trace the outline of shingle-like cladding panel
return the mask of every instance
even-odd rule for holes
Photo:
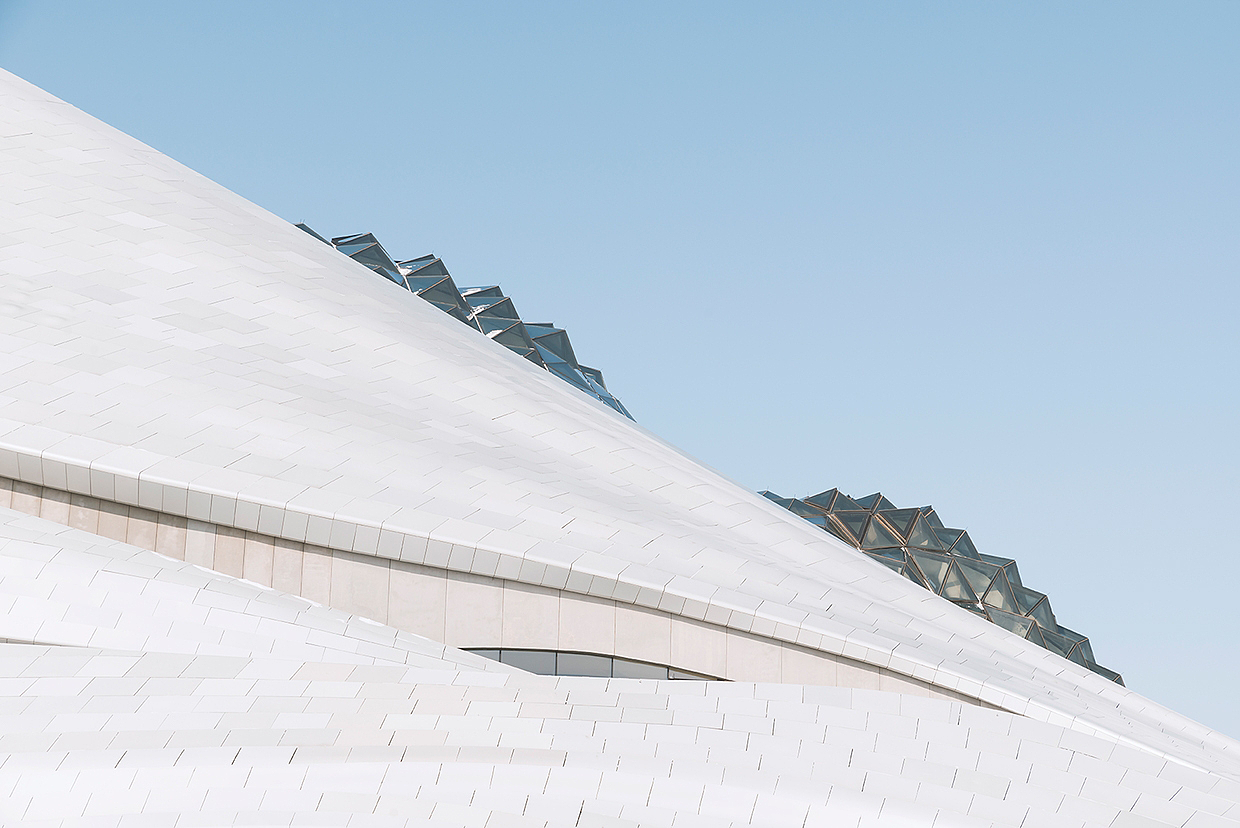
[[[655,608],[881,666],[1078,732],[1107,734],[1226,777],[1236,775],[1237,744],[969,613],[944,614],[941,600],[787,511],[728,480],[521,357],[496,346],[422,300],[276,217],[160,154],[6,73],[0,75],[0,173],[5,293],[0,302],[0,476],[239,529],[270,520],[272,535],[363,555],[389,556]]]

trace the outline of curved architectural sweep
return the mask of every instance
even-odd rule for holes
[[[327,703],[331,688],[315,688],[305,706],[280,707],[293,689],[240,672],[249,668],[288,682],[307,663],[242,665],[203,691],[206,719],[157,725],[158,736],[131,737],[137,719],[98,715],[102,664],[92,653],[70,682],[45,681],[68,666],[43,650],[13,650],[26,678],[4,691],[22,711],[55,687],[74,695],[29,742],[11,721],[3,744],[26,745],[24,762],[103,761],[93,750],[135,750],[141,738],[159,742],[149,762],[176,763],[166,751],[207,744],[220,753],[186,754],[196,773],[232,749],[247,774],[262,764],[248,747],[277,748],[278,765],[337,760],[347,745],[403,747],[402,753],[358,751],[409,784],[405,762],[437,764],[414,800],[510,813],[517,788],[540,790],[516,816],[548,823],[720,824],[719,803],[736,824],[797,824],[816,816],[878,822],[925,821],[933,811],[999,824],[1124,825],[1128,815],[1184,826],[1232,823],[1240,771],[1237,743],[942,600],[776,505],[711,471],[622,416],[260,208],[10,75],[0,75],[0,184],[6,290],[0,315],[0,477],[60,494],[71,513],[75,496],[91,496],[108,509],[146,510],[160,521],[195,521],[217,533],[253,533],[346,556],[355,572],[391,562],[663,614],[676,621],[861,663],[1003,708],[999,710],[893,693],[725,682],[599,685],[600,679],[509,677],[462,667],[450,677],[337,688],[348,698],[406,694],[395,712]],[[329,782],[317,775],[259,785],[293,814],[312,808],[373,815],[384,804],[382,781]],[[497,770],[526,750],[553,750],[549,763],[562,769],[604,754],[611,770],[579,788]],[[266,806],[227,771],[198,800],[195,778],[165,784],[201,809],[245,820]],[[445,765],[483,756],[489,783],[457,784]],[[93,781],[83,799],[57,798],[48,806],[87,815],[94,793],[117,788],[112,776]],[[417,710],[417,688],[452,685],[450,709]],[[30,788],[9,789],[25,820],[40,818],[37,772]],[[153,684],[151,709],[185,704],[185,686]],[[677,719],[678,692],[710,699]],[[231,694],[248,718],[227,717],[220,694]],[[155,802],[151,785],[133,778],[134,796]],[[770,701],[811,705],[784,716]],[[414,745],[447,747],[452,754],[407,752]],[[1006,784],[970,774],[1000,769]],[[292,790],[322,792],[312,807]],[[35,579],[53,593],[59,579]]]
[[[35,826],[159,824],[256,825],[337,824],[491,826],[766,826],[807,825],[1188,826],[1236,826],[1240,783],[1070,728],[959,703],[874,691],[780,684],[543,677],[523,672],[232,578],[6,510],[0,512],[0,600],[13,610],[0,617],[0,790],[0,821]]]

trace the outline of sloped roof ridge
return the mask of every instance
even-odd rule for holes
[[[9,402],[0,403],[0,475],[246,529],[292,537],[325,532],[327,544],[379,555],[386,536],[399,536],[403,561],[405,538],[458,544],[484,574],[589,593],[596,583],[629,601],[702,618],[714,606],[721,624],[846,655],[978,696],[1002,706],[1126,740],[1152,751],[1238,777],[1237,743],[1071,665],[1051,665],[1027,643],[978,619],[948,616],[915,587],[586,398],[493,342],[469,334],[453,321],[275,216],[5,72],[0,78],[0,179],[12,194],[3,209],[12,244],[0,248],[0,264],[12,275],[6,301],[19,310],[0,319]]]

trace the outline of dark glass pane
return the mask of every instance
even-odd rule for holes
[[[604,402],[623,416],[631,420],[636,420],[621,402],[609,394],[604,393],[600,397]]]
[[[566,361],[557,353],[543,346],[538,337],[534,337],[531,333],[531,338],[534,343],[538,353],[545,363],[549,365],[554,364],[562,366],[565,370],[570,371],[579,378],[574,383],[578,382],[589,389],[590,385],[583,375],[581,377],[574,367]],[[528,335],[530,330],[528,325],[525,326]]]
[[[876,519],[871,519],[867,527],[861,544],[863,549],[893,546],[901,546],[901,539],[891,532]]]
[[[331,243],[343,252],[356,250],[369,245],[377,243],[377,239],[370,233],[361,233],[332,238]]]
[[[1079,646],[1074,646],[1068,653],[1067,658],[1080,666],[1087,667],[1088,664],[1082,651]]]
[[[936,550],[942,550],[946,549],[924,517],[918,516],[907,536],[907,545],[916,548]]]
[[[854,545],[859,546],[866,522],[869,516],[867,512],[839,511],[834,511],[831,516],[851,535],[850,542]]]
[[[570,366],[564,363],[547,361],[544,358],[544,363],[549,371],[575,386],[589,393],[594,394],[593,390],[588,382],[574,369]]]
[[[1019,609],[1011,591],[1010,586],[1006,579],[1005,575],[1000,572],[995,577],[989,589],[983,596],[983,603],[1009,613],[1018,613]]]
[[[828,520],[824,527],[839,539],[851,546],[856,546],[856,540],[850,537],[845,530],[840,527],[832,520]]]
[[[1042,626],[1042,633],[1048,649],[1062,656],[1067,657],[1069,651],[1074,647],[1075,643],[1061,635],[1057,632]]]
[[[304,223],[297,223],[295,226],[322,242],[329,245],[331,243]]]
[[[881,496],[880,497],[876,505],[877,509],[884,510],[896,510],[898,507],[886,498]]]
[[[565,361],[575,366],[577,361],[567,334],[563,329],[553,329],[553,332],[539,335],[530,334],[540,346],[549,350]]]
[[[440,259],[428,256],[420,259],[398,262],[401,266],[409,269],[409,275],[424,278],[445,277],[449,275],[446,267]]]
[[[1043,636],[1042,635],[1040,626],[1036,623],[1032,623],[1026,635],[1026,639],[1046,649],[1047,645]]]
[[[993,623],[1019,635],[1024,638],[1035,623],[1030,619],[1003,611],[992,606],[986,606],[987,615]]]
[[[944,579],[940,594],[950,600],[960,602],[976,602],[976,594],[971,588],[956,562],[953,560]]]
[[[484,300],[481,304],[473,297],[466,295],[466,299],[475,310],[475,315],[512,321],[520,320],[511,299],[505,298],[496,301]]]
[[[1088,638],[1062,625],[1058,627],[1058,632],[1074,642],[1081,650],[1083,654],[1089,661],[1093,661],[1092,649],[1089,643]]]
[[[578,676],[611,677],[613,659],[608,656],[588,654],[566,653],[558,653],[556,657],[556,675],[565,676]]]
[[[473,286],[460,289],[462,295],[468,299],[471,305],[478,307],[488,306],[506,298],[498,284],[490,286]]]
[[[1045,598],[1044,594],[1031,589],[1013,584],[1012,590],[1021,614],[1028,615],[1033,608],[1040,601]]]
[[[964,574],[975,594],[980,596],[985,595],[991,582],[998,571],[998,567],[993,565],[965,558],[956,558],[955,562]]]
[[[1042,628],[1052,630],[1056,630],[1058,626],[1056,619],[1054,615],[1048,598],[1044,595],[1041,600],[1032,607],[1027,614],[1038,622]]]
[[[481,326],[469,313],[467,309],[463,306],[446,308],[443,309],[450,315],[460,320],[472,328],[481,332]]]
[[[555,675],[556,663],[556,653],[552,651],[532,650],[513,650],[503,649],[501,653],[501,662],[525,671],[541,675]]]
[[[467,310],[467,306],[457,290],[455,285],[450,278],[443,278],[421,288],[414,288],[418,295],[429,301],[455,308]]]
[[[623,659],[618,657],[613,659],[612,674],[614,678],[663,679],[669,678],[669,671],[667,667]]]
[[[863,511],[867,508],[864,507],[853,499],[840,492],[832,507],[833,510]]]
[[[1122,676],[1118,673],[1095,663],[1088,664],[1090,670],[1124,687]]]
[[[583,374],[592,381],[605,388],[605,384],[602,372],[597,369],[582,365],[577,365]]]
[[[838,493],[838,489],[833,488],[824,492],[819,493],[805,498],[805,501],[828,511],[832,508],[832,502]]]
[[[495,341],[521,353],[527,353],[535,350],[532,343],[529,339],[520,323],[517,323],[508,328],[497,332],[487,331]],[[484,330],[485,332],[487,323],[484,319]],[[495,320],[499,324],[503,323],[499,320]]]
[[[395,263],[377,242],[360,248],[354,252],[347,254],[352,258],[360,263],[380,269],[385,273],[398,274],[398,269]]]
[[[867,511],[873,509],[877,504],[882,496],[880,492],[878,492],[859,498],[855,498],[855,502]]]
[[[942,529],[944,526],[933,507],[923,507],[921,511],[927,522],[933,529]]]
[[[904,563],[906,559],[905,553],[903,547],[891,547],[885,548],[869,549],[865,550],[870,556],[885,558],[900,564]]]
[[[903,567],[902,561],[892,559],[882,555],[874,555],[867,552],[875,560],[883,564],[894,571],[899,574],[902,573]]]
[[[424,277],[417,274],[407,274],[405,278],[411,290],[423,296],[423,291],[427,290],[446,281],[451,283],[450,277],[441,276],[437,275]],[[459,300],[459,294],[453,284],[451,295],[455,297],[453,301]]]
[[[543,336],[563,330],[549,323],[536,323],[525,320],[523,320],[531,336],[536,339]]]
[[[978,558],[982,561],[999,566],[1004,572],[1008,579],[1009,583],[1014,586],[1021,584],[1019,573],[1015,561],[1009,558],[987,555],[983,553],[979,553]]]
[[[926,578],[930,588],[937,593],[941,590],[951,561],[947,556],[919,550],[909,550],[909,556],[915,560],[919,568]]]
[[[877,513],[903,539],[907,539],[915,521],[918,516],[917,509],[898,509],[894,510],[882,510]]]
[[[764,490],[758,494],[776,503],[781,506],[785,507],[792,502],[793,498],[785,498],[775,493],[768,490]]]
[[[798,499],[793,499],[790,504],[786,507],[795,514],[802,517],[815,516],[822,515],[822,512],[816,508]]]
[[[946,550],[951,548],[963,533],[964,530],[944,528],[937,528],[933,531],[940,543],[942,549]]]
[[[520,323],[512,319],[491,317],[484,314],[475,313],[471,315],[482,331],[489,335],[513,329],[517,327]],[[532,348],[533,344],[532,341],[525,347]]]
[[[905,577],[922,587],[929,589],[930,587],[926,578],[920,571],[915,563],[910,559],[906,559],[902,572]]]
[[[961,555],[971,558],[979,558],[976,548],[969,537],[967,532],[963,532],[951,550],[954,554]]]

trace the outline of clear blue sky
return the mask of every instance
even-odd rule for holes
[[[597,367],[642,424],[749,487],[800,496],[833,486],[858,495],[881,489],[900,505],[935,504],[949,524],[968,528],[983,552],[1017,558],[1027,584],[1049,593],[1062,622],[1092,637],[1099,661],[1125,674],[1130,687],[1236,737],[1240,735],[1237,593],[1240,589],[1237,282],[1240,252],[1240,3],[736,3],[74,2],[0,0],[0,65],[184,162],[261,205],[330,236],[372,229],[397,256],[442,255],[460,284],[501,283],[526,318],[566,325],[582,360]]]

